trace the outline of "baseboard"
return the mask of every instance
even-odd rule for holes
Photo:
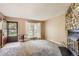
[[[64,44],[59,42],[53,41],[50,40],[50,41],[55,43],[59,45],[60,46],[66,47]]]

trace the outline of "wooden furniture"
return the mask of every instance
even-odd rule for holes
[[[26,38],[25,39],[25,35],[19,35],[18,39],[19,39],[20,42],[25,42],[24,38],[25,40]]]

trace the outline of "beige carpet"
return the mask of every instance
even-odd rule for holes
[[[3,48],[0,49],[0,56],[61,56],[61,53],[58,47],[58,45],[56,45],[56,44],[46,40],[29,40],[31,41],[23,42],[18,42],[10,43],[6,44]]]

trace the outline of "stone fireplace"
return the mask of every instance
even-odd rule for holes
[[[79,55],[79,3],[72,3],[69,7],[66,13],[65,19],[66,21],[66,25],[67,37],[67,41],[68,45],[67,43],[68,48],[73,54],[74,55]]]

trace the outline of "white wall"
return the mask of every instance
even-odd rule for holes
[[[2,22],[3,24],[2,20],[4,17],[4,16],[0,11],[0,30],[2,30]]]
[[[2,21],[0,21],[0,30],[2,30]]]
[[[46,28],[45,32],[46,30],[46,36],[47,40],[49,40],[55,42],[59,44],[62,44],[62,46],[64,42],[66,44],[67,43],[67,39],[65,29],[65,16],[63,15],[59,16],[58,16],[47,20],[45,24],[46,24],[45,30]]]

